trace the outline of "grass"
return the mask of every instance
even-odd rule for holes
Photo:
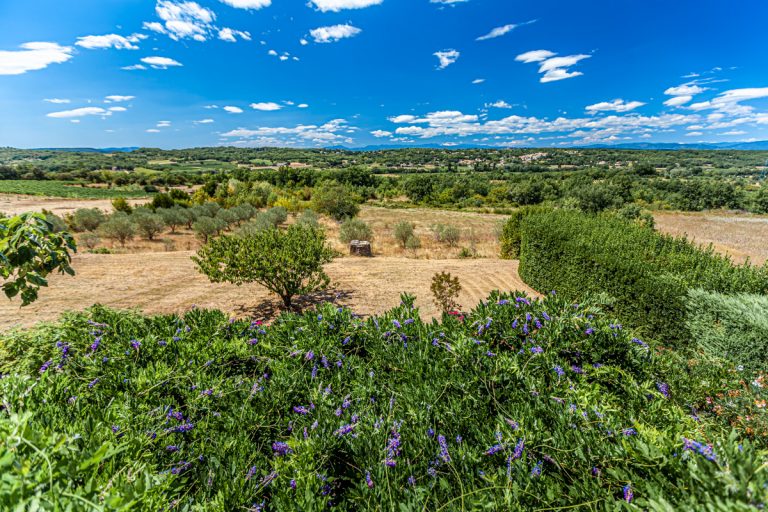
[[[33,180],[0,180],[0,193],[42,196],[81,199],[109,199],[117,197],[146,197],[150,195],[138,187],[93,188],[80,186],[80,183],[48,180],[37,181]]]
[[[702,358],[689,367],[681,357],[646,346],[588,301],[578,307],[553,296],[534,302],[520,295],[492,295],[472,312],[442,322],[423,323],[407,295],[399,307],[367,321],[329,304],[316,311],[279,316],[271,326],[230,320],[218,311],[193,310],[182,316],[148,317],[96,307],[87,314],[71,314],[58,323],[0,338],[0,372],[13,374],[0,379],[0,468],[0,508],[25,508],[40,502],[63,510],[97,502],[105,510],[123,510],[131,504],[142,510],[439,510],[751,510],[766,502],[765,440],[731,428],[729,415],[704,409],[708,395],[730,394],[717,405],[742,400],[727,392],[743,378],[721,362]]]

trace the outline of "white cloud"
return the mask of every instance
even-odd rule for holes
[[[135,96],[110,95],[105,97],[105,103],[110,103],[114,102],[116,103],[129,101],[135,99]]]
[[[510,109],[514,107],[513,106],[505,101],[503,100],[499,100],[493,103],[489,103],[485,104],[485,107],[488,108]]]
[[[379,138],[390,137],[394,134],[392,132],[383,130],[377,130],[370,132],[373,136]]]
[[[141,59],[141,63],[142,62],[149,65],[155,69],[166,69],[169,67],[179,67],[183,65],[181,63],[173,59],[165,57],[154,56],[152,57],[146,57]]]
[[[160,130],[156,129],[147,129],[146,132],[149,133],[160,133]]]
[[[562,80],[583,75],[583,73],[576,71],[571,72],[567,70],[582,60],[592,57],[589,55],[582,54],[558,57],[556,53],[546,50],[534,50],[518,55],[514,60],[525,63],[540,63],[539,72],[543,75],[540,81],[544,83]]]
[[[132,50],[137,50],[140,48],[135,44],[148,37],[146,35],[137,33],[126,37],[115,34],[99,35],[91,35],[78,38],[76,45],[88,49],[103,49],[114,48],[119,50],[123,49]]]
[[[304,38],[303,38],[299,41],[302,46],[305,46],[309,44],[309,42]]]
[[[734,130],[727,132],[723,132],[722,135],[731,136],[738,136],[747,134],[747,132],[742,130]]]
[[[526,63],[541,62],[556,55],[556,53],[546,50],[534,50],[518,55],[515,59],[516,61]]]
[[[273,56],[277,56],[278,54],[278,52],[273,49],[268,51],[268,55]]]
[[[249,41],[251,40],[251,36],[249,32],[240,31],[229,28],[224,28],[218,31],[218,38],[224,41],[231,42],[237,42],[238,37],[244,40]]]
[[[54,104],[67,104],[71,102],[69,99],[51,98],[49,99],[44,99],[43,101]]]
[[[196,124],[210,124],[215,122],[214,119],[207,118],[207,119],[192,121]]]
[[[172,121],[159,121],[156,126],[158,128],[163,128],[170,127],[172,123],[170,122]]]
[[[114,107],[110,107],[108,110],[112,112],[123,112],[127,111],[127,109],[126,107],[116,106]]]
[[[257,10],[271,5],[271,0],[219,0],[223,3],[232,7],[242,9],[253,9]]]
[[[310,0],[310,5],[314,5],[319,10],[323,12],[338,12],[345,9],[358,9],[365,8],[383,3],[383,0]]]
[[[694,131],[692,132],[686,133],[685,137],[686,136],[691,137],[696,136],[700,136],[704,135],[703,132]]]
[[[519,24],[509,24],[499,27],[494,28],[490,32],[485,35],[481,36],[476,39],[478,41],[483,41],[503,36],[512,31],[520,26],[527,25],[535,22],[535,19],[527,22]]]
[[[302,104],[297,105],[297,108],[308,108],[309,106],[309,105],[305,103],[300,103]]]
[[[664,105],[672,107],[675,107],[683,105],[689,102],[693,99],[693,96],[687,95],[682,95],[680,96],[675,96],[665,101]]]
[[[207,105],[202,108],[209,109],[217,109],[220,107],[217,105]]]
[[[472,84],[476,84],[475,85],[484,83],[487,80],[479,78],[472,81]]]
[[[264,111],[274,111],[281,110],[282,106],[274,102],[262,102],[258,103],[254,103],[250,104],[250,107],[255,110]]]
[[[229,138],[238,138],[243,139],[238,143],[248,145],[302,145],[310,142],[320,145],[337,142],[353,143],[353,141],[346,133],[354,129],[348,125],[345,119],[335,119],[322,125],[298,125],[294,127],[260,127],[253,129],[239,128],[223,134],[222,137]]]
[[[47,117],[56,118],[73,118],[96,115],[105,116],[111,115],[111,112],[105,109],[97,107],[85,107],[76,109],[64,111],[54,112],[47,114]]]
[[[442,70],[446,68],[457,61],[460,56],[460,52],[454,49],[445,50],[436,52],[433,55],[437,57],[439,61],[438,69]]]
[[[190,38],[197,41],[206,41],[210,36],[216,16],[213,11],[191,1],[176,2],[167,0],[158,0],[155,10],[158,17],[162,20],[163,24],[155,22],[144,22],[144,28],[167,35],[174,40],[178,40]]]
[[[362,32],[362,30],[349,24],[320,27],[310,30],[310,34],[316,43],[331,43],[346,38],[350,38],[355,36]]]
[[[80,123],[80,119],[71,119],[70,122],[74,124],[78,124]]]
[[[223,109],[224,110],[229,113],[236,114],[240,114],[244,112],[241,108],[234,106],[224,106]]]
[[[455,4],[468,2],[470,0],[430,0],[430,4],[431,3],[446,5],[453,5]]]
[[[128,71],[137,70],[147,70],[146,66],[144,66],[140,64],[135,64],[137,65],[132,65],[123,67],[120,69],[125,70],[130,70]]]
[[[762,88],[748,88],[728,90],[722,93],[712,100],[696,103],[689,106],[690,109],[695,111],[712,109],[722,113],[733,115],[748,115],[753,113],[754,107],[741,105],[740,103],[746,101],[764,98],[768,98],[768,87]]]
[[[47,67],[51,64],[58,64],[63,63],[72,58],[73,47],[63,46],[56,43],[44,42],[30,42],[20,45],[21,50],[13,51],[0,51],[0,75],[16,75],[23,74],[29,71],[41,70]]]
[[[664,91],[664,95],[675,96],[691,96],[699,94],[709,89],[707,88],[703,88],[697,85],[685,84],[675,87],[671,87]]]
[[[626,102],[624,99],[616,99],[609,102],[602,102],[588,106],[587,106],[585,110],[590,113],[605,112],[628,112],[645,105],[645,103],[637,101]]]

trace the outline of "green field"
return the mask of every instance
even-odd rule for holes
[[[74,182],[59,181],[9,180],[0,180],[0,193],[29,195],[84,199],[109,199],[117,197],[146,197],[150,194],[138,187],[91,188],[84,187]]]

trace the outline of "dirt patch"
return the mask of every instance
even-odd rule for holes
[[[98,208],[105,211],[111,212],[113,209],[111,205],[111,200],[105,199],[94,200],[80,199],[50,198],[35,196],[27,196],[7,194],[0,194],[0,212],[11,215],[16,215],[25,212],[34,211],[39,212],[45,209],[59,216],[71,213],[80,208]],[[128,199],[129,204],[134,205],[146,203],[148,199]]]
[[[731,255],[736,262],[743,262],[749,259],[754,263],[761,264],[768,260],[768,217],[741,214],[719,213],[672,213],[661,212],[653,214],[659,231],[679,236],[686,236],[702,245],[712,245],[718,251]]]
[[[38,302],[20,309],[17,301],[0,300],[0,329],[4,330],[18,326],[29,326],[40,321],[53,321],[65,310],[81,310],[97,302],[115,308],[136,308],[150,314],[181,312],[193,306],[221,309],[238,317],[259,317],[274,314],[276,307],[275,298],[265,289],[255,284],[240,287],[224,284],[212,284],[197,272],[190,258],[191,252],[99,255],[82,253],[74,258],[73,265],[78,274],[74,277],[56,275],[51,278],[49,288],[42,290]],[[447,271],[459,277],[464,288],[459,303],[470,309],[495,289],[533,291],[522,282],[517,273],[517,262],[485,259],[463,260],[420,260],[386,257],[373,258],[341,258],[328,265],[327,270],[333,282],[333,290],[316,300],[330,299],[351,307],[357,313],[367,315],[381,312],[399,304],[401,291],[415,294],[423,317],[429,318],[437,314],[429,289],[432,276],[439,271]]]

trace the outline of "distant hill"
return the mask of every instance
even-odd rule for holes
[[[124,148],[35,148],[32,150],[57,151],[71,152],[88,153],[107,153],[128,152],[132,152],[141,148],[137,147],[126,147]]]
[[[768,141],[753,141],[755,142],[715,143],[631,143],[606,145],[608,144],[584,146],[588,149],[621,149],[644,150],[768,150]]]

